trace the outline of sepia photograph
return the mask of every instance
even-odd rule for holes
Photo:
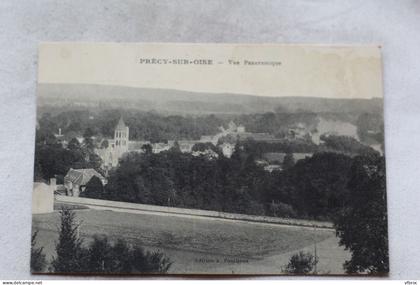
[[[235,275],[362,275],[387,276],[389,270],[381,47],[371,45],[328,46],[324,45],[236,44],[43,43],[39,46],[35,151],[32,202],[31,272],[37,274],[74,274]]]

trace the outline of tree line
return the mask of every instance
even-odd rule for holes
[[[82,195],[87,197],[166,206],[182,207],[248,214],[324,220],[331,220],[342,205],[348,193],[349,173],[354,159],[350,156],[333,152],[317,152],[310,158],[299,160],[296,164],[290,154],[284,161],[284,170],[269,172],[256,163],[256,153],[251,151],[249,146],[238,143],[231,158],[227,158],[221,155],[216,159],[208,159],[205,155],[199,156],[183,153],[179,149],[173,148],[171,150],[155,154],[150,149],[142,153],[128,153],[120,160],[119,167],[110,172],[107,185],[103,187],[98,179],[92,179]],[[378,156],[373,151],[370,156]]]
[[[112,109],[93,112],[85,110],[75,110],[62,112],[54,115],[43,113],[37,121],[40,127],[56,132],[60,128],[66,139],[70,140],[72,137],[84,135],[85,130],[90,129],[96,137],[112,137],[116,124],[123,113],[124,119],[130,129],[130,140],[144,140],[153,142],[165,142],[169,140],[178,140],[182,139],[197,140],[204,135],[213,135],[219,132],[219,126],[227,127],[230,121],[243,125],[248,132],[262,133],[262,132],[270,134],[277,138],[286,138],[290,128],[295,127],[297,122],[303,124],[308,132],[315,132],[320,116],[324,116],[332,120],[337,119],[357,125],[359,137],[365,142],[377,141],[383,143],[383,120],[381,115],[365,113],[358,114],[324,113],[320,114],[306,111],[294,112],[287,112],[283,110],[258,114],[231,115],[227,114],[194,116],[167,115],[151,111],[146,111]],[[373,129],[376,134],[369,134]]]
[[[78,169],[85,168],[93,168],[102,174],[101,164],[102,162],[100,157],[95,153],[94,149],[96,147],[92,139],[93,132],[87,128],[83,135],[83,142],[81,143],[75,138],[71,139],[65,148],[49,129],[42,128],[37,130],[36,134],[35,145],[34,174],[34,181],[47,181],[51,178],[57,178],[57,183],[63,183],[63,177],[66,175],[70,168]]]

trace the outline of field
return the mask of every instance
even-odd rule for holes
[[[315,246],[320,260],[318,267],[319,273],[342,273],[342,264],[350,256],[342,247],[338,247],[338,242],[333,231],[325,229],[315,229],[292,226],[267,224],[241,221],[202,219],[198,218],[165,216],[150,214],[132,214],[98,210],[76,210],[77,218],[81,223],[80,234],[88,244],[93,235],[105,234],[112,240],[122,238],[133,244],[141,245],[150,250],[160,250],[169,256],[173,262],[170,273],[261,273],[271,274],[280,273],[293,253],[302,249],[306,251],[314,252]],[[55,212],[50,214],[41,214],[33,215],[33,224],[34,230],[38,230],[37,246],[42,246],[49,259],[53,257],[55,242],[58,237],[59,213]]]

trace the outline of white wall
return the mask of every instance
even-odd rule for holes
[[[51,186],[44,183],[37,183],[37,185],[34,189],[32,195],[32,213],[35,214],[49,213],[53,212],[54,200],[54,188]]]

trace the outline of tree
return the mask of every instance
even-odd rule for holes
[[[85,272],[100,273],[109,272],[113,272],[112,264],[114,263],[111,252],[111,247],[106,236],[102,237],[94,236],[94,239],[87,251],[87,261],[85,265]]]
[[[94,142],[92,138],[94,134],[94,133],[91,128],[87,128],[84,133],[83,135],[84,141],[83,139],[83,144],[87,151],[92,152],[93,152],[94,146],[95,148]]]
[[[61,221],[61,225],[58,242],[56,246],[56,256],[53,260],[52,265],[52,271],[58,273],[151,273],[166,273],[172,264],[169,258],[159,251],[153,252],[145,251],[142,247],[128,245],[125,240],[120,239],[115,242],[110,242],[106,236],[94,236],[92,241],[88,246],[82,247],[83,240],[76,236],[80,224],[76,224],[75,219],[76,217],[74,212],[68,208],[64,208],[60,211]],[[39,265],[39,256],[42,256],[42,249],[36,251],[38,255],[37,259],[32,259],[31,262],[36,260]],[[35,237],[33,235],[32,241],[33,245]]]
[[[203,143],[200,142],[193,145],[192,150],[193,152],[197,151],[198,152],[203,152],[207,150],[211,150],[215,152],[215,153],[219,153],[220,152],[219,148],[218,148],[214,145],[213,144],[208,142],[204,143]]]
[[[81,146],[78,140],[76,139],[78,138],[72,138],[69,142],[67,146],[68,149],[74,151],[79,151],[81,150]]]
[[[181,152],[181,149],[178,141],[176,140],[171,148],[171,151],[176,152]]]
[[[310,158],[306,158],[297,162],[295,166],[278,174],[277,187],[280,191],[274,192],[272,199],[286,203],[291,205],[297,213],[299,218],[309,218],[321,220],[331,220],[342,207],[343,203],[348,191],[346,187],[349,179],[349,173],[352,163],[352,158],[346,155],[337,153],[316,153]],[[276,188],[276,185],[271,186]]]
[[[127,245],[126,241],[122,239],[118,239],[113,245],[110,249],[110,254],[112,257],[112,272],[117,273],[127,273],[131,272],[132,265],[131,262],[131,254],[130,247]]]
[[[96,170],[101,173],[102,171],[101,167],[102,161],[102,160],[99,155],[93,152],[89,154],[88,159],[83,168],[92,168]]]
[[[44,175],[42,169],[42,167],[37,156],[35,156],[34,165],[34,181],[39,182],[45,181],[44,180]]]
[[[291,168],[295,165],[295,161],[293,155],[293,153],[289,152],[285,155],[282,165],[283,170],[286,170]]]
[[[31,272],[42,272],[46,266],[47,262],[46,261],[45,255],[43,252],[43,247],[38,248],[34,247],[36,246],[36,237],[38,233],[38,231],[34,231],[32,235],[31,240],[31,261],[30,259]]]
[[[291,218],[296,217],[296,213],[291,205],[285,203],[279,202],[275,203],[273,200],[272,203],[270,203],[269,209],[271,213],[272,216],[279,217]]]
[[[130,250],[130,257],[131,273],[166,273],[169,269],[172,264],[169,258],[166,257],[163,253],[158,251],[154,252],[145,251],[143,248],[137,246]]]
[[[292,255],[287,266],[286,267],[285,272],[289,273],[298,274],[307,274],[312,272],[315,266],[318,262],[318,258],[313,256],[311,253],[306,253],[302,251],[299,252],[299,253]]]
[[[170,267],[172,263],[164,254],[158,251],[154,252],[145,251],[142,247],[136,246],[132,247],[123,240],[119,239],[116,243],[111,243],[106,236],[94,236],[94,239],[87,250],[87,262],[85,263],[83,272],[98,273],[119,273],[123,274],[134,273],[166,273]]]
[[[104,192],[104,188],[102,182],[97,176],[93,176],[90,180],[86,185],[86,187],[84,191],[80,193],[81,198],[82,197],[95,198],[102,198],[103,192]]]
[[[47,181],[52,177],[66,174],[70,168],[86,168],[93,167],[89,165],[97,166],[101,163],[100,159],[97,155],[93,154],[90,156],[91,160],[87,160],[88,157],[81,148],[80,145],[76,139],[71,140],[67,148],[63,148],[62,144],[54,143],[49,143],[41,139],[37,140],[35,148],[35,178],[39,181],[43,180]]]
[[[348,136],[326,135],[324,134],[320,136],[320,140],[324,143],[319,147],[328,151],[332,151],[344,153],[350,155],[368,155],[372,154],[377,153],[375,150],[368,146],[361,143],[353,137]]]
[[[148,143],[146,144],[145,144],[141,147],[142,151],[146,154],[152,154],[153,150],[152,146]]]
[[[101,144],[101,149],[105,149],[109,147],[109,141],[106,139],[104,139]]]
[[[387,217],[385,183],[385,165],[384,158],[377,155],[361,156],[355,158],[350,171],[350,179],[348,184],[349,196],[338,216],[335,222],[336,234],[340,239],[340,245],[344,245],[346,249],[350,250],[352,254],[351,259],[345,262],[344,269],[349,273],[362,272],[366,272],[370,274],[381,273],[387,273],[389,269],[387,226]]]
[[[78,231],[80,224],[77,224],[75,220],[75,213],[71,210],[67,208],[63,207],[60,211],[60,217],[61,223],[59,233],[59,239],[56,245],[56,255],[52,262],[52,268],[54,272],[59,273],[67,273],[82,272],[83,268],[84,258],[85,253],[82,247],[83,240],[78,236]]]

